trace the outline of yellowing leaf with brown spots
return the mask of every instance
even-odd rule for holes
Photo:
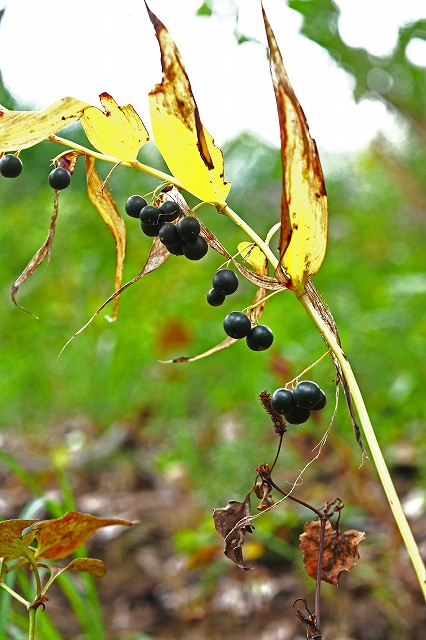
[[[101,178],[95,168],[94,163],[94,158],[86,156],[86,167],[88,194],[90,199],[108,226],[115,239],[116,249],[115,292],[120,288],[123,274],[126,243],[126,231],[125,224],[107,185],[103,183]],[[117,319],[119,299],[118,295],[114,301],[113,320]]]
[[[36,537],[38,544],[37,550],[35,555],[39,559],[49,559],[54,560],[66,557],[72,553],[83,544],[100,528],[113,525],[131,526],[135,523],[127,520],[111,518],[102,518],[78,512],[70,512],[61,518],[44,521],[37,524]]]
[[[131,161],[135,160],[139,150],[149,140],[149,135],[139,116],[131,105],[120,107],[108,93],[102,93],[99,97],[105,112],[95,107],[86,108],[81,119],[81,123],[89,140],[94,147],[103,154],[111,156],[123,161]]]
[[[57,101],[42,111],[15,111],[6,109],[0,105],[0,150],[4,152],[33,146],[59,131],[71,123],[80,119],[85,109],[91,105],[71,97],[66,97]]]
[[[281,201],[281,227],[279,245],[281,265],[292,280],[293,288],[297,291],[303,291],[310,275],[317,273],[324,259],[327,243],[327,198],[321,166],[315,141],[311,138],[306,118],[294,92],[286,72],[277,43],[264,11],[263,13],[270,55],[270,68],[276,99],[280,126],[281,148],[283,171],[283,185]]]
[[[184,68],[180,53],[165,26],[147,7],[160,46],[163,75],[162,83],[155,86],[149,95],[151,118],[155,142],[170,170],[185,189],[203,201],[224,204],[230,189],[230,184],[224,181],[224,165],[222,151],[215,146],[211,136],[202,125],[196,102],[193,95],[189,79]]]

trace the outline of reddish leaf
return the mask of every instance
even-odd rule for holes
[[[242,503],[231,500],[226,507],[213,510],[213,516],[215,527],[218,532],[225,540],[225,555],[239,566],[243,570],[250,569],[244,565],[242,549],[244,543],[245,533],[253,531],[250,525],[251,520],[250,507],[250,494],[248,494]]]
[[[73,551],[85,543],[87,539],[93,535],[97,529],[107,526],[113,525],[132,526],[134,522],[119,519],[109,518],[101,518],[90,515],[77,512],[70,512],[61,518],[44,521],[39,523],[37,527],[36,538],[38,542],[37,550],[35,555],[39,559],[59,559],[70,555]]]
[[[98,559],[90,558],[75,558],[65,567],[60,569],[57,574],[58,575],[67,571],[82,572],[87,572],[97,577],[103,577],[106,573],[106,567],[103,561]]]
[[[114,237],[116,245],[115,291],[119,290],[121,285],[123,272],[126,243],[126,227],[107,185],[104,183],[94,167],[95,159],[87,156],[86,161],[87,185],[89,198],[96,208],[101,216],[104,220]],[[119,296],[116,295],[112,320],[116,320],[118,313],[118,308]]]
[[[365,533],[357,530],[349,530],[345,532],[336,531],[332,526],[328,520],[326,524],[325,534],[323,560],[321,580],[337,586],[341,571],[350,571],[353,566],[358,562],[359,558],[358,546],[365,538]],[[308,521],[304,527],[304,531],[300,536],[304,565],[310,577],[316,580],[317,570],[319,544],[321,523],[318,521]]]
[[[32,312],[17,303],[16,297],[21,286],[26,280],[30,278],[33,274],[46,258],[50,259],[50,253],[55,234],[58,213],[59,195],[59,191],[56,190],[54,200],[54,208],[52,213],[48,235],[44,243],[30,261],[21,274],[14,283],[12,287],[11,294],[12,300],[17,306],[31,315],[35,315]]]
[[[26,556],[26,551],[28,547],[33,541],[36,535],[36,528],[31,529],[28,533],[22,534],[23,531],[34,524],[36,520],[13,519],[0,522],[0,557],[7,557],[5,556],[17,557]]]

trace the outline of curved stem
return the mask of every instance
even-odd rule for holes
[[[154,168],[135,160],[131,162],[121,160],[117,158],[99,153],[72,141],[60,137],[52,134],[48,139],[52,142],[58,143],[81,153],[102,161],[118,165],[130,167],[149,174],[165,182],[172,184],[180,189],[184,189],[182,184],[172,176]]]
[[[227,205],[226,205],[218,210],[229,218],[248,235],[261,250],[264,254],[274,269],[276,269],[278,265],[278,260],[271,250],[267,243],[235,212]]]
[[[13,589],[3,582],[0,582],[0,588],[1,588],[6,591],[9,595],[28,608],[31,606],[31,603],[21,596],[15,591]]]
[[[312,304],[307,294],[303,293],[298,299],[312,319],[319,330],[324,340],[336,357],[346,378],[371,454],[374,463],[394,517],[399,529],[408,553],[420,584],[421,589],[426,601],[426,578],[425,567],[416,542],[404,513],[372,425],[359,387],[351,367],[345,355],[331,331]]]

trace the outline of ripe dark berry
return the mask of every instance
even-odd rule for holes
[[[327,402],[325,393],[321,389],[321,397],[320,399],[311,409],[316,411],[321,410],[325,407]]]
[[[160,221],[165,222],[170,222],[174,220],[181,214],[181,210],[178,204],[173,201],[169,200],[170,201],[163,202],[158,208],[158,212],[160,215]]]
[[[285,420],[290,424],[296,425],[301,424],[305,422],[309,419],[310,415],[310,410],[306,408],[300,406],[296,406],[293,410],[289,412],[284,414]]]
[[[71,175],[65,168],[57,167],[51,171],[48,177],[49,184],[53,189],[58,190],[62,190],[68,187],[70,183],[71,179]]]
[[[127,214],[131,217],[135,218],[139,218],[140,210],[146,206],[147,206],[147,202],[142,196],[138,195],[131,195],[127,200],[125,204],[125,210]]]
[[[315,382],[305,380],[298,383],[294,389],[293,394],[296,404],[307,409],[310,409],[316,405],[322,398],[321,389]]]
[[[141,224],[141,228],[144,234],[148,236],[149,237],[154,237],[158,235],[159,233],[160,228],[159,224],[146,224],[142,222]]]
[[[155,206],[147,205],[140,210],[139,215],[140,220],[144,224],[151,225],[158,224],[158,210]]]
[[[236,339],[240,339],[246,337],[249,332],[251,328],[251,321],[249,317],[245,314],[241,312],[230,312],[225,318],[223,322],[223,326],[226,333],[229,336]]]
[[[279,414],[283,415],[292,411],[296,408],[296,404],[294,400],[293,393],[290,389],[283,388],[279,388],[272,393],[271,404],[273,409]]]
[[[12,154],[5,154],[0,160],[0,173],[3,177],[10,178],[16,178],[21,174],[23,166],[22,162],[19,157]]]
[[[216,290],[216,289],[213,288],[208,291],[207,296],[207,302],[212,306],[221,306],[225,300],[225,295]]]
[[[246,338],[247,345],[251,350],[258,351],[262,351],[268,349],[272,345],[274,337],[272,332],[270,328],[264,325],[255,325],[249,332]]]
[[[188,216],[183,218],[176,224],[176,228],[179,235],[182,240],[186,242],[195,240],[199,236],[201,227],[199,222],[194,216]]]
[[[187,242],[184,243],[183,248],[185,257],[191,260],[199,260],[204,257],[207,253],[208,249],[208,245],[204,238],[198,236],[195,241]]]
[[[183,255],[184,251],[183,248],[183,244],[181,241],[180,243],[172,244],[167,244],[165,245],[170,254],[177,255]]]
[[[182,244],[178,233],[174,224],[170,222],[166,222],[160,226],[159,233],[159,237],[161,242],[166,245],[173,245]]]
[[[222,269],[217,271],[213,277],[212,284],[215,289],[220,292],[226,295],[231,295],[237,290],[239,282],[236,274],[232,270],[228,269]]]

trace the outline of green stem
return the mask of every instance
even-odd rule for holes
[[[426,578],[425,567],[416,542],[404,513],[373,428],[360,390],[351,367],[335,336],[316,310],[306,293],[303,293],[298,299],[312,319],[319,330],[324,340],[337,359],[345,376],[359,417],[360,423],[366,438],[371,454],[374,463],[394,517],[402,537],[420,584],[421,589],[426,601]]]
[[[36,627],[35,623],[36,613],[36,608],[33,607],[29,609],[29,634],[28,636],[29,640],[35,640],[35,631]]]
[[[26,607],[30,607],[31,603],[30,602],[26,600],[10,587],[6,584],[4,582],[0,582],[0,588],[1,588],[5,591],[11,596],[22,604]]]

